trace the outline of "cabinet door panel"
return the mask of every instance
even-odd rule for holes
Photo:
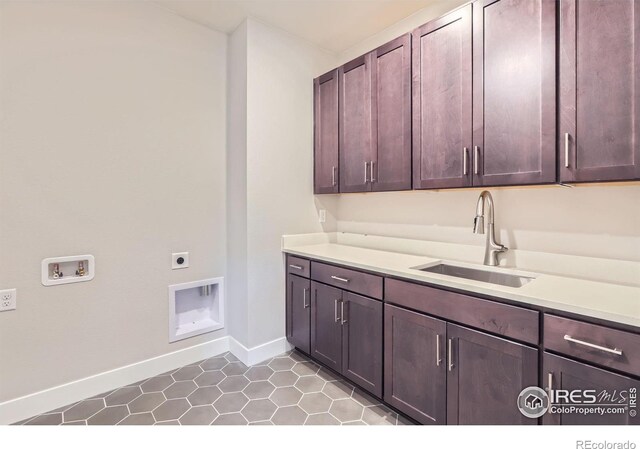
[[[339,309],[342,298],[342,291],[333,287],[318,283],[312,282],[311,286],[312,290],[311,303],[311,355],[326,365],[339,372],[342,366],[342,326],[339,319]]]
[[[338,133],[338,71],[334,70],[314,80],[314,193],[318,194],[327,193],[338,193],[339,189],[338,182],[338,166],[339,162],[338,153],[339,138]]]
[[[560,174],[561,181],[602,181],[636,179],[640,177],[640,103],[638,96],[640,89],[640,2],[632,0],[610,0],[606,1],[580,0],[561,0],[560,5],[560,122],[559,126]]]
[[[471,75],[472,63],[472,5],[468,5],[448,15],[429,23],[414,31],[413,36],[413,119],[414,147],[413,174],[414,188],[436,188],[469,186],[471,182],[470,154],[472,142],[472,123],[471,119],[472,93],[472,79]]]
[[[446,360],[445,356],[446,326],[444,321],[386,304],[384,308],[385,333],[384,348],[385,365],[384,374],[384,400],[388,403],[409,416],[424,424],[445,424],[446,416]]]
[[[451,324],[447,324],[447,344],[451,346],[449,362],[452,366],[448,371],[447,384],[447,424],[490,424],[494,425],[509,424],[537,424],[537,420],[528,418],[522,415],[517,406],[518,395],[526,387],[538,385],[538,375],[537,350],[523,345]]]
[[[290,343],[305,353],[309,353],[310,349],[310,307],[311,301],[310,280],[293,275],[288,275],[287,280],[287,338]]]
[[[549,376],[551,381],[551,389],[556,390],[594,390],[598,401],[613,404],[621,402],[627,403],[629,389],[635,389],[636,395],[640,387],[640,381],[585,364],[554,355],[543,353],[543,374],[547,392],[549,388]],[[631,417],[629,413],[603,414],[559,414],[547,412],[543,417],[543,424],[582,425],[591,425],[640,424],[639,416]],[[612,395],[605,399],[607,393]],[[605,392],[604,396],[600,395]]]
[[[372,99],[371,84],[371,54],[368,54],[342,66],[339,70],[339,98],[340,124],[339,128],[340,142],[340,192],[359,192],[371,190],[369,179],[370,170],[369,164],[372,159],[372,133],[371,110]]]
[[[372,144],[374,166],[371,170],[372,191],[411,190],[411,37],[408,33],[379,48],[372,54],[372,89],[374,96],[372,107],[372,123],[374,140]]]
[[[554,0],[480,0],[474,4],[474,95],[474,146],[478,146],[478,151],[474,151],[474,185],[498,185],[544,183],[554,182],[556,178],[556,162],[555,139],[556,126],[555,79],[555,27],[556,5]]]
[[[382,302],[347,292],[343,292],[343,302],[341,308],[343,352],[342,373],[347,378],[378,397],[382,397],[382,356],[383,346],[382,333],[383,329],[382,314]]]

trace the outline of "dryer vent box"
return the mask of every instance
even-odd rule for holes
[[[169,341],[172,342],[224,328],[224,285],[223,278],[221,277],[169,286]]]

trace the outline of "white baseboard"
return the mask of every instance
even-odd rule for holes
[[[234,340],[227,336],[214,340],[132,364],[75,381],[4,402],[0,404],[0,424],[10,424],[66,405],[117,388],[166,372],[179,367],[221,354],[230,350],[230,340]],[[242,359],[239,355],[232,351],[238,358]]]
[[[285,337],[282,337],[260,345],[250,348],[249,349],[229,335],[229,351],[233,354],[246,365],[250,366],[293,349],[292,345],[288,343]]]

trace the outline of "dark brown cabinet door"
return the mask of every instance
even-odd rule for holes
[[[338,71],[334,70],[314,80],[314,193],[318,194],[339,192],[338,180],[339,174],[338,166],[339,162],[338,107]]]
[[[493,425],[512,424],[537,424],[537,419],[525,418],[517,407],[518,394],[526,387],[538,385],[538,373],[537,350],[520,344],[455,325],[447,324],[448,375],[447,380],[447,424],[489,424]]]
[[[629,405],[630,395],[637,397],[640,386],[639,381],[582,363],[577,362],[561,357],[544,353],[543,358],[543,375],[546,390],[549,391],[549,382],[554,395],[558,395],[558,390],[595,390],[594,394],[598,403],[612,404],[612,407]],[[564,414],[547,412],[543,417],[543,424],[582,425],[591,425],[640,424],[640,420],[636,414],[632,417],[630,412],[634,408],[630,408],[622,413],[594,414]],[[640,406],[636,402],[635,411]]]
[[[371,191],[411,190],[411,39],[411,35],[406,34],[378,48],[372,54],[372,122],[373,136],[372,149],[373,155],[370,170]]]
[[[445,352],[446,332],[446,322],[393,306],[385,304],[384,311],[384,400],[388,403],[409,416],[424,424],[446,424],[446,356]]]
[[[309,353],[310,349],[311,298],[310,283],[308,279],[302,278],[295,275],[288,275],[287,279],[286,314],[286,318],[287,338],[290,343],[305,353]]]
[[[371,172],[370,164],[373,158],[372,143],[372,123],[371,119],[372,103],[371,76],[371,52],[350,62],[338,69],[339,87],[339,122],[340,174],[340,192],[362,192],[371,190],[370,176]]]
[[[625,180],[640,179],[640,4],[637,0],[560,0],[560,11],[559,141],[560,181],[567,182]]]
[[[382,397],[382,357],[383,343],[382,334],[383,330],[382,313],[383,307],[381,301],[368,298],[348,292],[343,292],[343,301],[340,308],[341,322],[343,326],[342,333],[342,374],[355,383],[378,397]]]
[[[555,64],[556,0],[479,0],[473,4],[473,56],[474,60],[473,69],[473,184],[483,186],[546,183],[556,182],[556,139]]]
[[[471,168],[472,124],[472,5],[468,5],[423,26],[413,32],[413,185],[415,189],[458,187],[468,186],[472,184]]]
[[[342,363],[342,326],[340,320],[340,306],[342,299],[342,290],[315,282],[311,282],[312,293],[311,300],[311,355],[334,370],[341,371]]]

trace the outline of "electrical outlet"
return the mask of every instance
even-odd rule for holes
[[[319,209],[319,222],[322,223],[326,222],[326,210],[324,209]]]
[[[189,253],[187,252],[183,252],[181,253],[173,253],[172,256],[172,269],[179,269],[188,268],[189,266]]]
[[[0,312],[5,311],[15,310],[17,301],[17,289],[9,289],[7,290],[0,290]]]

